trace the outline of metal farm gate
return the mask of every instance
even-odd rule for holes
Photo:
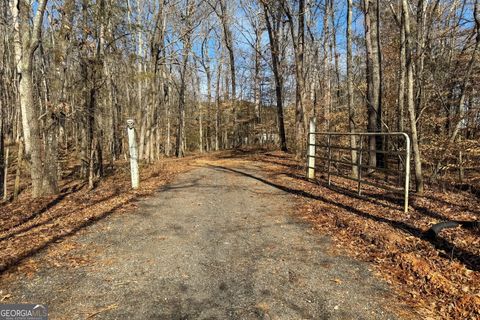
[[[307,178],[312,180],[316,179],[316,171],[325,174],[329,187],[331,183],[331,177],[336,176],[356,182],[357,194],[362,195],[362,185],[367,185],[403,195],[404,212],[408,212],[408,203],[410,180],[410,137],[404,132],[380,133],[348,133],[326,132],[315,132],[315,123],[311,121],[308,136],[307,161]],[[371,150],[369,140],[373,138],[381,144],[382,148]],[[352,136],[355,140],[356,147],[352,149],[351,144]],[[357,176],[352,174],[354,167],[358,172]],[[372,160],[375,155],[376,164],[372,166]],[[356,161],[351,161],[356,155]]]

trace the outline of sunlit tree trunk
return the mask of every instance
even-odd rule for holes
[[[353,84],[353,64],[352,31],[352,20],[353,2],[352,0],[348,0],[347,23],[347,88],[348,117],[349,129],[350,133],[354,133],[356,128],[355,117],[354,95]],[[353,149],[357,149],[356,137],[352,135],[350,138],[350,147]],[[351,150],[351,163],[357,163],[357,151],[355,150]],[[352,177],[358,177],[358,167],[354,165],[352,167]]]
[[[186,85],[187,69],[191,48],[191,36],[190,31],[193,21],[191,21],[192,16],[196,5],[195,1],[187,1],[186,5],[185,14],[186,26],[185,30],[187,31],[181,40],[182,44],[182,58],[180,74],[179,97],[178,120],[177,132],[176,147],[176,157],[183,157],[185,153],[185,149],[186,145],[185,140],[185,105]]]
[[[217,62],[216,88],[215,117],[215,149],[217,152],[220,148],[220,132],[221,128],[220,127],[221,121],[220,100],[220,87],[221,83],[222,63],[222,59],[220,58]]]
[[[25,0],[11,0],[11,11],[13,19],[14,35],[14,46],[18,77],[20,82],[19,87],[19,99],[22,118],[24,141],[25,139],[25,153],[31,164],[32,196],[37,197],[42,194],[43,168],[41,155],[42,151],[42,144],[40,138],[40,128],[39,113],[34,102],[34,98],[32,72],[33,56],[39,45],[44,14],[47,2],[47,0],[41,0],[37,5],[33,21],[33,26],[30,28],[30,13],[31,11],[30,2]]]
[[[407,105],[410,123],[412,144],[414,159],[414,163],[416,182],[416,189],[418,194],[422,195],[424,191],[424,183],[423,179],[421,158],[417,130],[417,119],[415,109],[414,93],[413,58],[412,46],[413,46],[411,33],[410,30],[410,20],[409,9],[407,0],[402,0],[402,11],[405,33],[406,61],[406,75],[407,85],[406,89]]]
[[[378,13],[379,8],[376,0],[364,0],[365,31],[365,35],[367,54],[366,58],[367,74],[367,102],[368,132],[381,132],[381,118],[382,114],[381,105],[381,71],[379,46]],[[378,158],[376,150],[381,148],[381,144],[382,138],[378,136],[371,136],[369,139],[369,148],[370,166],[375,167],[382,164],[377,162]]]

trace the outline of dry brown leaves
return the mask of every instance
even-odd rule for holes
[[[358,198],[355,194],[356,186],[341,179],[334,179],[334,187],[329,188],[321,180],[317,183],[308,182],[303,178],[305,171],[302,161],[297,161],[290,155],[278,152],[272,152],[250,157],[257,166],[260,162],[268,180],[286,191],[296,195],[299,203],[298,215],[314,224],[316,229],[331,236],[348,254],[373,263],[378,273],[397,290],[402,299],[417,310],[423,318],[427,317],[447,319],[480,319],[480,230],[459,228],[442,231],[439,240],[429,240],[424,237],[424,232],[432,225],[441,221],[456,220],[477,221],[480,217],[480,200],[473,195],[464,192],[444,193],[428,191],[424,197],[413,197],[409,214],[403,213],[400,203],[388,199],[382,191],[369,188],[364,192],[371,197]]]
[[[478,198],[467,193],[437,193],[429,190],[423,198],[412,198],[410,213],[404,214],[399,204],[387,198],[381,191],[369,188],[364,191],[371,198],[357,198],[354,193],[355,187],[348,181],[336,179],[334,188],[328,188],[321,181],[317,184],[305,181],[303,161],[297,161],[290,155],[278,152],[265,153],[218,153],[208,157],[179,160],[166,160],[142,170],[142,188],[131,192],[128,171],[128,163],[124,163],[117,172],[106,179],[93,191],[88,191],[77,181],[64,181],[63,191],[59,196],[35,200],[24,198],[19,201],[0,208],[0,269],[4,277],[19,274],[33,274],[40,268],[38,260],[29,258],[33,254],[47,247],[51,267],[68,265],[74,267],[90,263],[88,254],[82,257],[72,257],[69,253],[76,246],[68,240],[68,236],[81,231],[88,225],[113,213],[118,213],[132,208],[136,199],[152,193],[161,186],[171,181],[176,174],[187,170],[197,163],[203,165],[216,161],[223,165],[248,163],[262,170],[267,181],[292,194],[298,199],[298,216],[310,221],[320,232],[331,235],[337,246],[350,255],[372,263],[380,275],[395,288],[399,295],[426,318],[467,319],[480,319],[480,231],[461,228],[442,231],[440,242],[426,240],[422,234],[434,223],[449,220],[479,220],[480,204]],[[8,293],[3,293],[0,298],[8,300]]]
[[[47,258],[42,260],[43,266],[54,267],[77,267],[91,263],[90,256],[96,249],[90,247],[83,257],[69,254],[74,249],[78,249],[79,244],[69,241],[69,236],[82,231],[91,224],[112,214],[124,212],[134,207],[136,199],[154,193],[159,187],[168,183],[179,173],[190,169],[191,157],[180,160],[166,159],[154,165],[141,168],[141,187],[133,192],[130,187],[130,179],[127,162],[116,163],[116,171],[100,182],[94,190],[87,190],[84,184],[76,180],[63,181],[62,191],[58,196],[38,199],[31,199],[27,196],[23,196],[19,201],[0,207],[0,267],[1,279],[5,280],[20,274],[30,276],[37,272],[40,268],[38,259],[31,258],[34,254],[48,248]]]

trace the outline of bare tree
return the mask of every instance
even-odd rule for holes
[[[367,69],[366,73],[367,81],[367,100],[368,128],[369,132],[381,132],[381,118],[382,114],[381,103],[381,73],[379,39],[378,17],[380,8],[379,10],[378,0],[364,0],[363,6],[365,18],[365,39],[367,52],[366,54],[367,64],[366,62]],[[374,167],[377,166],[377,155],[376,150],[381,149],[381,137],[377,136],[371,136],[369,140],[370,160],[370,166]]]
[[[298,5],[298,33],[295,35],[293,17],[287,0],[282,0],[282,6],[289,23],[295,58],[295,72],[296,82],[295,105],[295,137],[297,156],[300,156],[304,150],[305,141],[306,123],[304,119],[304,102],[305,98],[304,93],[304,61],[305,39],[305,0],[299,0]]]
[[[287,141],[298,158],[304,152],[306,114],[319,117],[329,131],[350,132],[411,131],[417,188],[422,193],[424,176],[435,185],[442,181],[472,183],[478,157],[471,151],[477,149],[480,130],[478,104],[480,97],[478,54],[480,27],[477,0],[390,1],[368,0],[349,1],[277,0],[183,0],[179,1],[129,0],[125,3],[108,0],[58,0],[51,4],[46,1],[11,0],[2,2],[0,28],[0,103],[2,110],[0,153],[0,182],[10,185],[15,179],[14,198],[25,190],[32,190],[34,196],[58,192],[62,177],[71,166],[64,165],[75,161],[75,169],[70,176],[85,180],[92,189],[104,174],[104,166],[114,167],[127,153],[123,123],[132,116],[139,125],[140,155],[145,163],[151,163],[163,155],[182,155],[191,151],[207,151],[239,146],[243,143],[265,145],[278,140],[280,149],[287,150]],[[383,151],[397,147],[393,140],[372,138],[369,142],[370,165],[383,166]],[[354,19],[358,12],[364,17],[364,27],[357,28]],[[356,150],[359,141],[353,138],[341,143]],[[356,163],[358,153],[350,149],[344,156]],[[339,34],[346,34],[346,50],[338,50],[344,39]],[[32,179],[22,180],[23,170],[29,171]],[[379,177],[373,168],[370,178]],[[352,176],[359,174],[353,165]]]
[[[416,189],[419,194],[423,194],[424,190],[424,186],[422,170],[422,165],[419,145],[417,127],[417,119],[415,109],[414,94],[413,57],[413,53],[412,48],[413,42],[410,30],[410,20],[409,9],[407,0],[402,0],[402,11],[405,34],[406,60],[406,65],[407,69],[406,73],[407,85],[406,92],[407,100],[407,108],[408,110],[410,123],[412,144],[414,156],[414,162],[416,182]]]
[[[186,0],[185,7],[185,14],[182,15],[182,19],[184,20],[185,24],[182,34],[181,40],[182,44],[182,51],[180,75],[179,96],[178,121],[176,148],[176,153],[177,157],[183,157],[185,152],[185,103],[187,70],[192,43],[191,42],[191,33],[193,29],[193,22],[192,20],[196,4],[194,0]]]
[[[352,20],[353,2],[352,0],[348,0],[347,19],[347,32],[346,36],[347,40],[347,81],[348,117],[349,129],[350,133],[354,133],[356,125],[355,120],[354,91],[353,88],[353,69],[352,71],[354,60],[353,62],[352,43]],[[352,163],[357,163],[357,151],[352,149],[357,149],[356,137],[352,135],[350,138],[351,155],[351,159]],[[352,166],[352,174],[354,177],[358,177],[358,166]]]
[[[273,4],[265,2],[262,2],[267,29],[269,37],[271,58],[272,62],[272,69],[275,80],[275,87],[277,106],[277,116],[280,147],[282,151],[287,151],[286,137],[285,130],[283,108],[283,83],[280,68],[280,60],[279,53],[280,55],[279,40],[279,31],[281,20],[282,11]]]
[[[26,157],[30,159],[31,163],[32,194],[35,198],[42,194],[43,170],[41,154],[40,129],[39,113],[34,101],[32,71],[34,54],[38,47],[41,39],[41,33],[44,14],[47,3],[47,0],[41,0],[38,4],[33,19],[33,25],[30,27],[30,13],[32,9],[30,5],[30,1],[22,0],[12,0],[10,6],[13,19],[15,56],[19,85],[20,106],[22,117],[22,123]]]

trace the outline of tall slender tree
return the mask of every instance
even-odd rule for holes
[[[407,70],[406,73],[407,84],[406,88],[407,106],[409,116],[413,151],[416,182],[416,190],[421,195],[424,191],[424,183],[423,178],[421,157],[419,143],[417,127],[417,118],[415,110],[414,91],[414,64],[413,41],[410,29],[410,19],[409,8],[407,0],[402,0],[402,11],[405,34],[406,60],[406,66]]]
[[[280,68],[279,30],[281,21],[281,16],[282,14],[280,8],[274,4],[268,3],[264,1],[263,4],[265,20],[269,38],[271,58],[272,62],[272,69],[275,81],[275,88],[277,108],[277,116],[279,139],[280,147],[282,151],[288,151],[287,146],[284,120],[283,105],[283,83]]]
[[[40,140],[40,128],[39,111],[35,103],[34,95],[33,68],[33,57],[40,44],[44,13],[47,5],[47,0],[40,0],[37,5],[36,10],[33,11],[29,0],[11,0],[10,7],[13,19],[14,39],[15,60],[19,83],[19,99],[22,121],[23,134],[25,143],[25,150],[26,158],[30,160],[31,164],[32,196],[37,197],[42,194],[43,175],[42,152],[42,144]],[[34,11],[33,24],[30,26],[30,13]]]
[[[346,35],[347,43],[347,91],[348,117],[349,129],[350,133],[355,133],[355,129],[356,125],[355,120],[354,92],[353,85],[353,62],[352,28],[353,0],[348,0],[347,15],[347,31]],[[355,150],[357,147],[356,138],[353,134],[351,137],[350,135],[351,158],[352,163],[357,163],[357,151]],[[352,174],[354,177],[358,177],[358,167],[354,165],[352,168]]]

